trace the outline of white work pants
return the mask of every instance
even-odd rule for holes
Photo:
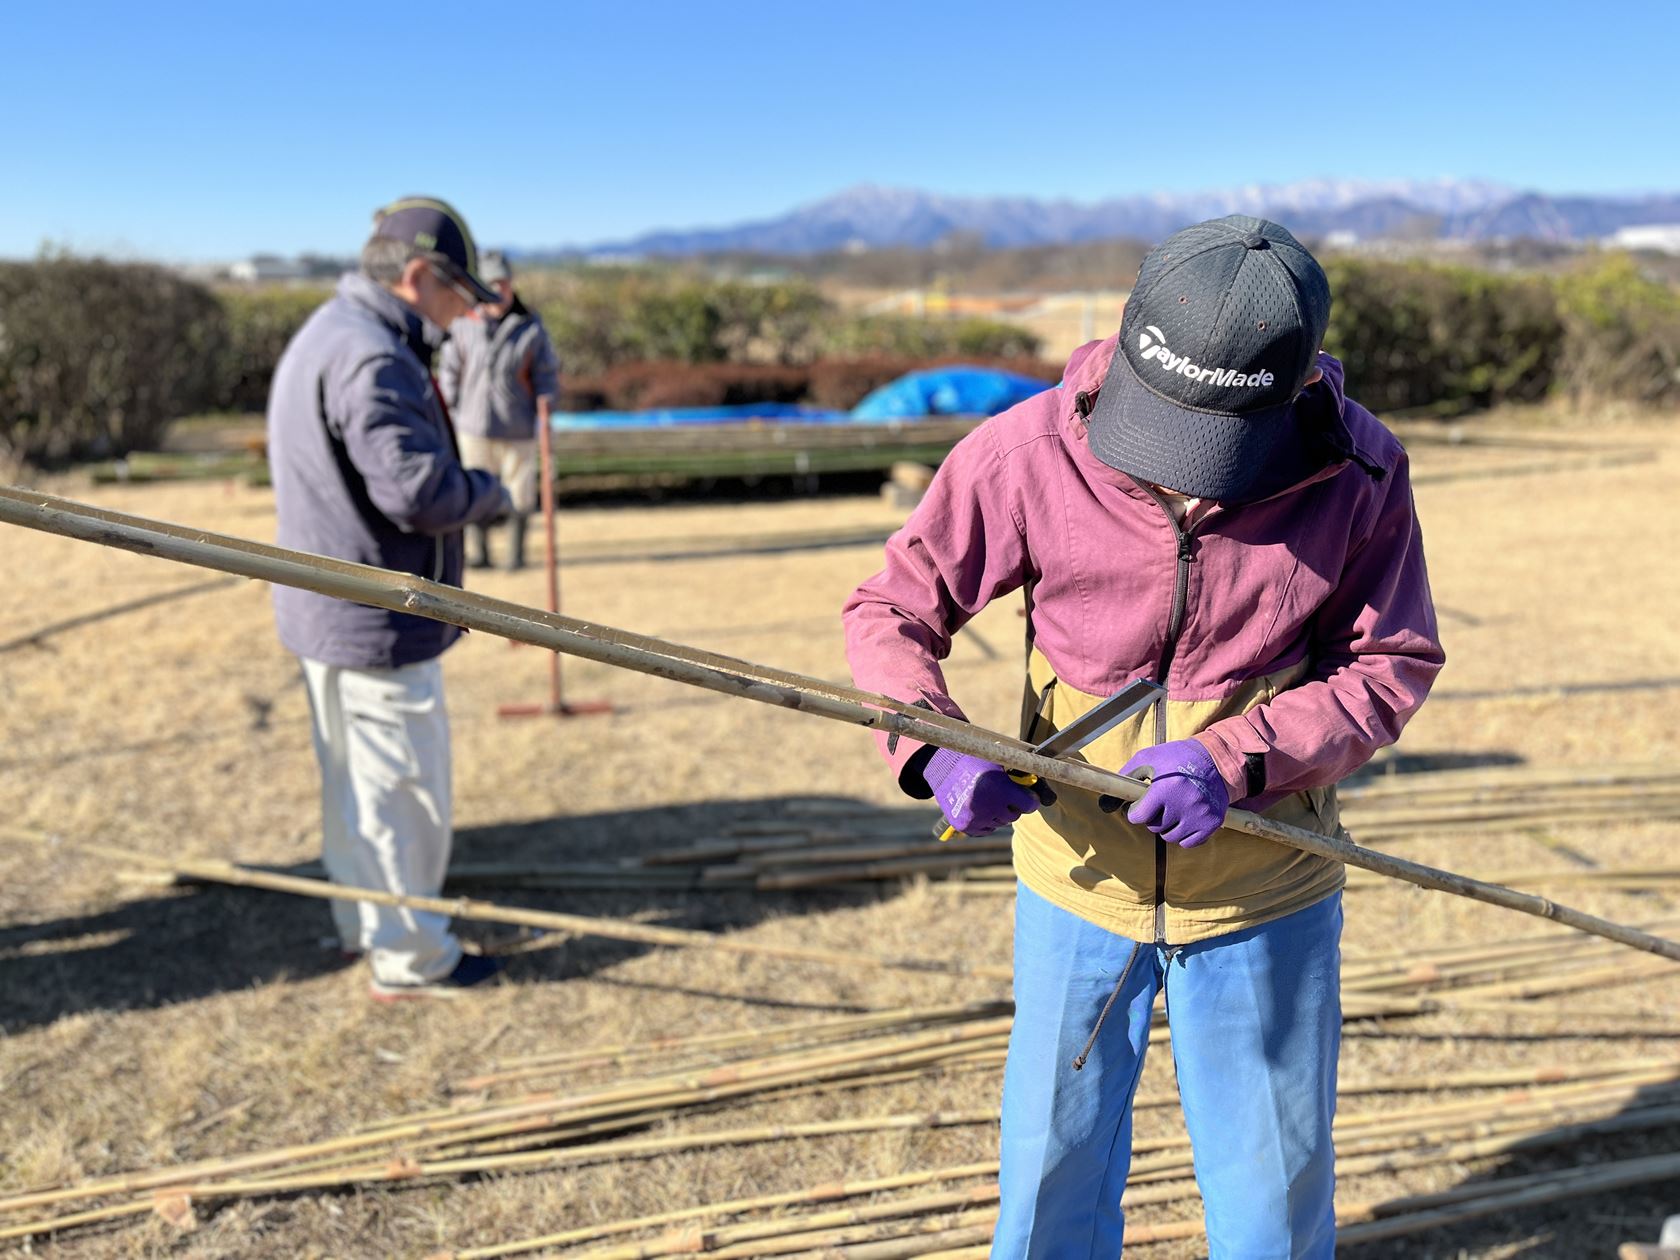
[[[357,670],[301,659],[313,718],[313,743],[321,771],[323,860],[333,882],[403,894],[438,896],[445,880],[452,839],[451,750],[440,660],[436,659],[395,669]],[[418,984],[448,975],[462,956],[447,916],[363,902],[334,901],[333,914],[343,947],[367,951],[376,979],[389,984]]]
[[[520,515],[532,514],[539,503],[539,445],[537,439],[498,439],[462,434],[457,438],[463,466],[487,470],[497,475],[509,491],[514,512]]]

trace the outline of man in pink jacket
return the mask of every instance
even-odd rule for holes
[[[983,424],[951,453],[919,508],[887,545],[886,567],[852,594],[844,613],[849,658],[858,685],[961,717],[938,668],[957,629],[994,598],[1024,589],[1030,649],[1022,737],[1037,742],[1137,676],[1161,681],[1167,698],[1082,751],[1091,763],[1151,778],[1150,791],[1132,807],[1071,791],[1042,798],[987,761],[888,737],[882,748],[908,795],[936,798],[953,825],[972,835],[1014,823],[1016,1018],[1005,1072],[996,1257],[1115,1257],[1121,1249],[1133,1095],[1142,1066],[1154,997],[1165,989],[1177,1075],[1214,1257],[1330,1257],[1334,1245],[1332,1124],[1339,1031],[1340,864],[1219,827],[1231,803],[1328,834],[1339,829],[1334,785],[1396,738],[1443,664],[1403,448],[1371,414],[1343,396],[1341,364],[1320,352],[1331,300],[1323,269],[1283,227],[1237,215],[1180,231],[1145,259],[1118,337],[1077,350],[1060,385]]]

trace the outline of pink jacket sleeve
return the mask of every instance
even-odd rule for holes
[[[1293,791],[1336,783],[1364,764],[1380,748],[1393,742],[1425,698],[1445,659],[1439,638],[1404,452],[1382,484],[1383,495],[1366,534],[1349,556],[1336,589],[1316,615],[1310,679],[1245,713],[1214,724],[1198,736],[1209,748],[1234,800],[1260,809]],[[1263,758],[1265,792],[1247,801],[1247,757]]]
[[[922,703],[950,716],[965,716],[947,692],[939,662],[949,654],[954,633],[991,600],[1023,585],[1027,577],[1024,526],[1004,459],[990,425],[982,425],[956,446],[940,468],[922,502],[886,545],[884,569],[860,585],[847,600],[842,615],[848,660],[857,686],[912,703]],[[931,795],[911,759],[925,745],[878,733],[877,741],[907,794],[920,798]]]

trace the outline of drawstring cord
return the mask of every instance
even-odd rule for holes
[[[1134,942],[1133,947],[1122,970],[1113,991],[1099,1014],[1088,1040],[1081,1052],[1072,1060],[1072,1068],[1076,1071],[1082,1070],[1096,1042],[1101,1029],[1123,988],[1142,947],[1141,942]]]

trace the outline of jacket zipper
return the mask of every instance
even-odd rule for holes
[[[1166,689],[1186,613],[1190,568],[1193,558],[1191,531],[1183,527],[1162,496],[1152,486],[1138,482],[1160,505],[1174,531],[1176,546],[1176,567],[1174,593],[1160,662],[1159,683]],[[1165,898],[1168,844],[1158,835],[1155,839],[1155,884],[1154,915],[1155,945],[1167,949]],[[1167,741],[1167,696],[1164,691],[1156,706],[1156,744]]]

